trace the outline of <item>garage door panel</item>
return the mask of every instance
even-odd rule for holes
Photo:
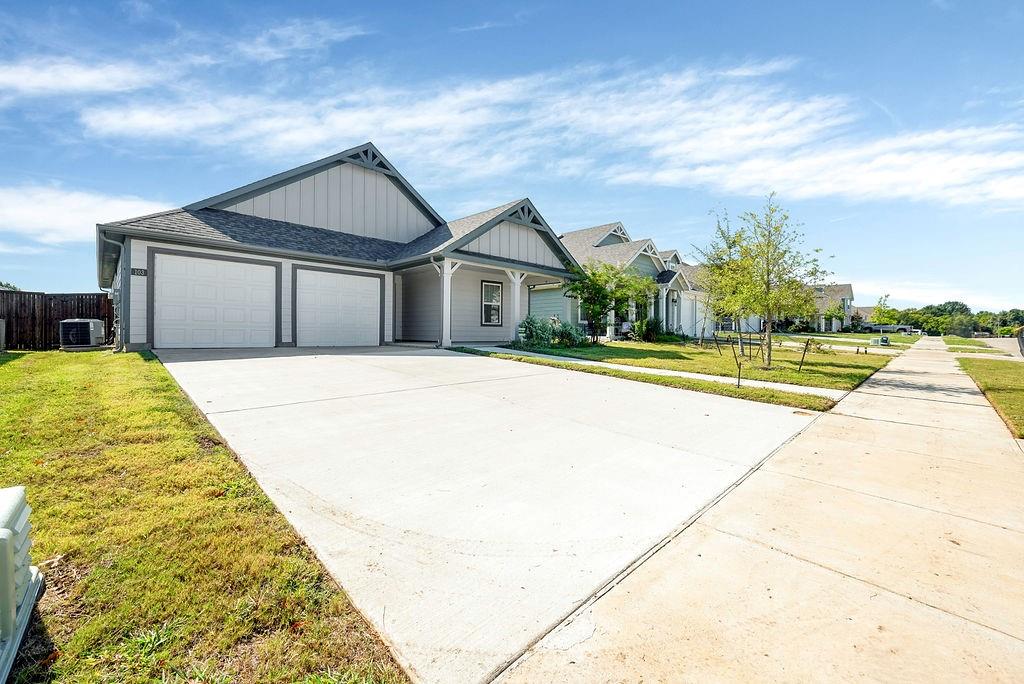
[[[154,271],[154,347],[272,347],[276,340],[276,269],[271,265],[226,261],[196,256],[156,254]]]
[[[296,276],[296,337],[298,346],[374,346],[380,344],[380,279],[375,276],[364,276],[299,269]]]

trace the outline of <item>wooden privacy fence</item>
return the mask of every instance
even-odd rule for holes
[[[76,318],[99,319],[104,321],[108,340],[111,334],[113,323],[113,306],[106,293],[76,293],[54,294],[0,290],[0,319],[5,320],[7,349],[45,350],[58,348],[60,344],[58,323],[62,320]]]

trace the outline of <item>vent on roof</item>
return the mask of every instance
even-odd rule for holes
[[[6,681],[19,646],[28,625],[31,611],[42,590],[42,578],[37,567],[31,565],[31,526],[29,519],[31,509],[27,503],[23,486],[0,489],[0,681]]]

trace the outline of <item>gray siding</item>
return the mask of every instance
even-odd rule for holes
[[[543,240],[536,230],[513,222],[503,221],[460,249],[465,251],[501,257],[523,262],[558,268],[563,266],[557,256]]]
[[[551,288],[539,290],[531,290],[529,298],[529,314],[546,319],[556,315],[561,320],[566,320],[566,299],[561,288]],[[575,299],[571,303],[575,308]]]
[[[630,266],[640,274],[653,277],[657,276],[660,271],[659,267],[649,255],[644,254],[640,254]]]
[[[433,268],[428,266],[424,269],[402,272],[402,339],[413,341],[439,341],[441,332],[441,278]]]
[[[603,239],[598,243],[598,246],[605,246],[614,244],[618,244],[627,241],[620,236],[613,234],[609,234]]]
[[[513,331],[511,285],[506,275],[500,271],[480,271],[463,266],[452,276],[452,341],[508,341]],[[481,281],[501,282],[502,286],[502,326],[481,326]],[[526,318],[528,306],[528,291],[524,282],[521,290],[520,309],[520,318]]]
[[[434,228],[431,220],[416,207],[386,175],[352,164],[341,164],[242,201],[216,207],[235,212],[400,242],[408,242]]]

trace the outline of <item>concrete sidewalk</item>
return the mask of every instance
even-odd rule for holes
[[[682,377],[734,385],[736,381],[735,377],[730,377],[629,365],[560,356],[487,345],[468,345],[474,349],[495,353],[512,354],[540,358],[567,363],[574,363],[654,375]],[[765,388],[801,394],[817,395],[838,401],[847,395],[849,391],[746,379],[742,379],[741,386]]]
[[[1024,505],[1024,452],[940,340],[925,338],[822,416],[679,534],[659,547],[535,645],[503,676],[506,681],[667,681],[779,680],[1024,681]]]

